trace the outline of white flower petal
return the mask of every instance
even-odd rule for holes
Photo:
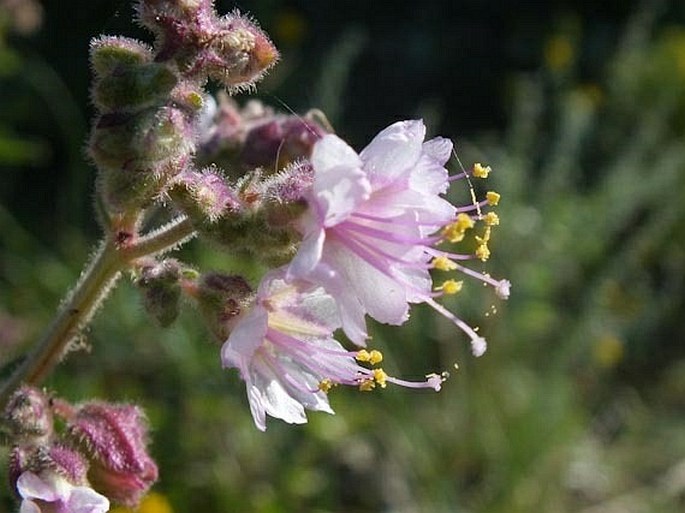
[[[321,139],[315,144],[310,161],[318,174],[324,174],[335,168],[341,167],[354,168],[361,168],[361,159],[353,149],[339,137],[333,134],[328,134]]]
[[[256,426],[261,431],[266,431],[266,411],[262,397],[261,391],[250,379],[246,377],[247,392],[248,400],[252,416]]]
[[[303,405],[290,395],[276,377],[271,369],[264,366],[259,373],[255,383],[261,391],[263,404],[267,414],[271,416],[292,424],[299,424],[306,423],[307,421]]]
[[[70,496],[66,510],[70,513],[104,513],[109,511],[110,505],[109,500],[104,496],[100,494],[88,487],[75,487]]]
[[[255,305],[251,311],[242,319],[238,322],[232,331],[227,341],[223,344],[221,352],[222,363],[224,367],[235,367],[240,368],[245,359],[249,359],[261,344],[266,334],[268,326],[267,323],[268,315],[265,309],[260,305]]]
[[[48,478],[43,478],[30,471],[26,471],[21,474],[17,480],[16,487],[20,496],[25,499],[39,499],[49,502],[53,502],[63,497],[65,493],[68,493],[69,489],[52,477]],[[68,485],[63,479],[59,478],[63,482]]]
[[[368,314],[379,322],[396,325],[402,325],[408,318],[408,307],[405,290],[405,286],[374,267],[365,260],[346,248],[339,245],[330,248],[330,260],[336,263],[348,285],[353,291]]]
[[[360,155],[364,163],[364,168],[374,188],[379,188],[394,180],[400,175],[406,173],[414,166],[420,155],[426,128],[421,120],[411,120],[394,123],[379,133],[363,151]]]
[[[326,236],[325,229],[321,228],[316,231],[308,234],[302,241],[297,253],[289,265],[288,270],[288,274],[291,279],[306,276],[313,271],[320,261],[323,247]]]
[[[369,197],[371,187],[365,173],[359,168],[342,167],[337,167],[325,174],[316,174],[313,189],[321,221],[325,227],[334,226],[343,221],[365,200]]]
[[[423,152],[436,161],[442,166],[450,159],[453,148],[453,144],[451,140],[443,137],[436,137],[423,143]]]
[[[21,504],[19,513],[41,513],[41,511],[39,507],[32,501],[28,499],[24,499]]]

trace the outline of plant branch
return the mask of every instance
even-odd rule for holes
[[[62,303],[55,317],[43,335],[23,362],[0,388],[0,411],[3,409],[12,392],[22,384],[39,385],[53,370],[60,361],[71,342],[78,336],[91,320],[121,274],[134,260],[145,256],[158,254],[175,249],[192,238],[196,234],[190,222],[186,217],[179,217],[161,228],[135,240],[129,245],[120,248],[109,238],[104,241],[96,252],[75,286]]]

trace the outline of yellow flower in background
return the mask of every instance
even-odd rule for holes
[[[624,345],[622,340],[612,333],[605,333],[596,339],[593,349],[593,359],[598,366],[608,369],[615,367],[622,359],[624,354]]]
[[[566,70],[572,63],[574,56],[574,49],[570,39],[566,35],[558,34],[547,40],[544,47],[544,60],[547,67],[554,72],[560,72]]]
[[[663,48],[664,47],[668,61],[671,61],[677,74],[679,79],[685,79],[685,29],[673,27],[665,31]]]
[[[301,42],[307,31],[307,22],[301,14],[292,10],[284,10],[279,13],[276,19],[274,33],[279,42],[294,46]]]
[[[158,493],[152,492],[143,499],[137,509],[133,509],[122,507],[115,507],[110,510],[110,513],[173,513],[173,510],[168,500],[162,495]]]

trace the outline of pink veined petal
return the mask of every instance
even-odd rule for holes
[[[395,325],[402,325],[408,319],[408,307],[404,288],[396,281],[386,275],[350,250],[337,244],[330,250],[331,256],[330,260],[336,262],[336,267],[340,269],[343,275],[343,279],[347,280],[362,305],[369,315],[380,322]]]
[[[322,411],[333,415],[334,413],[329,404],[327,396],[324,392],[318,390],[320,379],[308,372],[303,372],[301,368],[288,359],[284,359],[280,364],[287,377],[291,378],[292,382],[285,380],[283,384],[289,395],[307,409],[314,411]]]
[[[308,278],[314,282],[322,284],[324,288],[335,300],[342,325],[342,328],[348,338],[355,344],[362,347],[366,347],[366,340],[368,336],[366,328],[365,312],[356,295],[350,290],[350,286],[345,281],[340,274],[332,270],[326,262],[321,262],[321,264],[309,274]]]
[[[379,133],[359,155],[364,163],[364,169],[367,173],[370,181],[375,189],[379,188],[391,182],[401,175],[409,171],[419,158],[426,130],[422,120],[410,120],[394,123]]]
[[[354,168],[360,168],[362,164],[360,157],[350,146],[337,136],[333,134],[327,134],[315,144],[310,161],[316,170],[317,174],[324,174],[335,168],[341,167]]]

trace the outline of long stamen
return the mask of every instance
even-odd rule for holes
[[[426,303],[451,321],[471,338],[472,353],[476,356],[481,356],[486,351],[487,345],[485,339],[477,334],[473,328],[443,306],[431,299],[427,299]]]

